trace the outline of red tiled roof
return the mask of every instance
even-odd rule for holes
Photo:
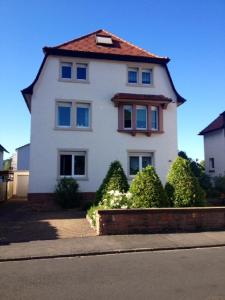
[[[203,135],[210,132],[215,131],[220,129],[225,128],[225,111],[218,116],[220,117],[218,117],[212,122],[203,130],[199,133],[199,135]]]
[[[101,30],[96,31],[84,36],[75,39],[62,44],[58,45],[54,47],[47,47],[43,48],[45,52],[52,49],[81,52],[85,52],[103,54],[120,55],[124,55],[140,57],[153,58],[161,60],[165,60],[169,61],[168,57],[162,57],[149,52],[124,40],[109,32],[105,30],[99,29]],[[101,45],[96,43],[96,36],[112,37],[113,45]]]

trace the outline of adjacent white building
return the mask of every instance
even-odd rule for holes
[[[28,144],[21,146],[16,149],[16,170],[19,171],[28,171],[29,169],[30,150],[30,144]]]
[[[1,144],[0,147],[0,171],[3,170],[3,160],[4,152],[5,152],[9,153],[8,152]]]
[[[222,113],[211,123],[203,130],[198,134],[203,135],[204,139],[204,145],[205,161],[206,173],[212,177],[217,176],[224,176],[225,174],[225,111]]]
[[[67,176],[73,176],[79,183],[80,191],[92,197],[101,183],[112,161],[119,159],[130,181],[138,171],[150,163],[154,166],[163,183],[165,183],[168,170],[172,162],[177,155],[177,107],[185,101],[177,92],[172,81],[167,65],[169,58],[157,56],[134,45],[104,30],[100,30],[57,46],[43,48],[45,56],[34,82],[21,92],[31,113],[31,126],[29,199],[41,194],[47,196],[53,193],[58,179]]]

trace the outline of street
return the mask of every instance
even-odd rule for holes
[[[35,260],[15,262],[6,262],[0,263],[1,276],[0,279],[0,298],[9,300],[14,299],[80,299],[161,299],[190,299],[201,299],[220,300],[225,299],[225,248],[216,248],[185,250],[152,252],[94,256],[68,258]]]

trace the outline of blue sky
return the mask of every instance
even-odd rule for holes
[[[186,1],[176,0],[108,1],[88,0],[84,1],[78,0],[74,1],[70,0],[58,1],[53,0],[25,1],[0,0],[1,55],[0,84],[1,90],[0,101],[1,105],[0,112],[1,127],[0,132],[0,143],[12,153],[15,148],[29,142],[30,130],[30,115],[19,90],[28,86],[33,80],[37,72],[43,57],[42,46],[52,46],[99,29],[103,28],[156,54],[171,57],[169,68],[177,90],[188,101],[178,109],[178,130],[179,148],[185,151],[193,158],[203,159],[203,142],[201,137],[197,135],[212,120],[225,110],[225,0],[192,0]]]

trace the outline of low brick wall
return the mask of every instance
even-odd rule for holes
[[[28,202],[31,208],[36,211],[52,211],[59,210],[60,208],[56,203],[54,197],[55,197],[54,193],[29,193],[28,196]],[[94,202],[95,198],[95,193],[93,192],[81,192],[77,194],[80,198],[80,204],[81,208],[85,208],[86,207],[88,203],[90,203]]]
[[[96,225],[97,234],[100,235],[123,234],[144,233],[156,233],[179,232],[211,231],[212,230],[225,230],[225,207],[206,207],[204,208],[168,208],[136,209],[123,209],[101,210],[98,211]]]

